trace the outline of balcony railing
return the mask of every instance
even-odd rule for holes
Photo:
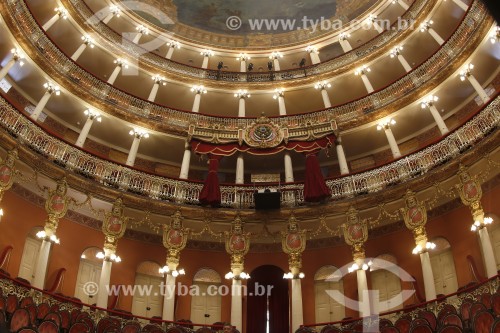
[[[88,179],[123,191],[128,191],[148,198],[188,204],[198,204],[198,197],[203,185],[203,183],[156,176],[99,158],[52,136],[16,110],[3,97],[0,101],[0,125],[8,131],[21,144],[28,147],[67,170],[75,172]],[[500,118],[500,97],[497,96],[474,117],[438,142],[424,149],[372,170],[335,179],[328,179],[326,183],[331,192],[331,200],[338,200],[364,194],[378,192],[389,186],[404,182],[420,176],[445,162],[457,157],[463,152],[497,129]],[[255,187],[242,185],[221,185],[222,205],[227,207],[250,208],[254,206],[253,195],[254,190],[262,190],[268,187],[278,186],[268,184]],[[287,183],[280,186],[282,206],[296,206],[304,204],[303,183]]]
[[[124,53],[135,59],[140,59],[161,70],[165,70],[195,79],[203,79],[232,82],[259,82],[284,81],[303,78],[313,75],[332,72],[357,61],[383,46],[403,31],[394,23],[392,27],[365,43],[349,52],[315,65],[304,68],[297,68],[273,72],[261,72],[257,73],[249,72],[233,72],[204,69],[183,64],[167,59],[144,48],[130,40],[125,39],[121,34],[112,29],[107,25],[96,19],[95,13],[82,0],[69,0],[73,7],[80,16],[82,21],[91,26],[101,36],[105,38],[106,44],[118,53]],[[416,0],[406,12],[400,17],[399,22],[408,22],[408,28],[411,22],[415,22],[422,11],[435,5],[436,1]]]
[[[186,134],[190,124],[200,125],[207,124],[219,124],[219,128],[230,129],[246,128],[252,124],[254,118],[219,117],[178,110],[159,105],[133,96],[106,83],[91,74],[67,57],[50,39],[40,27],[31,14],[24,1],[18,1],[8,0],[8,7],[17,24],[18,28],[34,46],[38,52],[45,60],[45,65],[50,66],[60,75],[68,78],[72,83],[77,84],[81,94],[87,94],[85,99],[92,100],[96,99],[109,107],[110,112],[118,112],[125,115],[131,114],[152,120],[169,131],[182,135]],[[273,117],[274,122],[280,126],[290,128],[302,128],[309,124],[319,124],[335,119],[340,126],[344,123],[357,119],[402,98],[409,93],[422,86],[432,79],[444,68],[460,55],[466,45],[481,37],[475,34],[486,20],[488,16],[486,8],[480,1],[474,1],[457,29],[435,54],[422,64],[398,80],[388,86],[357,100],[320,111],[298,115],[282,117]]]

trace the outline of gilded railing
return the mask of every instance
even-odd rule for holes
[[[45,65],[50,66],[57,72],[79,86],[79,91],[90,95],[89,100],[94,99],[100,100],[109,106],[111,110],[118,110],[124,114],[134,114],[160,123],[171,131],[181,134],[187,133],[190,124],[194,124],[198,127],[203,127],[203,124],[218,124],[219,128],[230,129],[246,128],[253,122],[253,118],[235,118],[211,116],[178,110],[159,105],[133,96],[106,83],[86,71],[70,59],[51,41],[32,16],[24,1],[8,0],[8,7],[20,30],[46,60]],[[352,102],[315,112],[298,115],[282,117],[273,117],[276,124],[282,127],[293,128],[301,128],[330,121],[335,118],[341,129],[342,123],[354,120],[400,99],[410,92],[423,85],[434,77],[445,67],[461,54],[464,45],[470,43],[476,32],[488,16],[485,6],[479,1],[474,1],[460,25],[453,34],[432,57],[403,77],[385,88]]]
[[[283,81],[302,78],[313,75],[331,72],[356,61],[366,56],[385,45],[402,31],[411,28],[413,23],[426,6],[433,6],[436,2],[424,0],[415,0],[409,9],[387,30],[365,43],[349,52],[315,65],[304,68],[297,68],[273,72],[260,73],[246,72],[233,72],[204,69],[183,64],[167,59],[146,49],[126,38],[121,34],[112,29],[97,18],[95,13],[82,0],[69,0],[73,7],[80,16],[82,21],[93,28],[99,35],[105,38],[104,42],[119,54],[125,52],[126,56],[145,61],[161,70],[165,70],[197,79],[203,79],[233,82],[256,82]],[[397,22],[401,27],[397,27]]]
[[[37,125],[20,113],[3,98],[0,101],[0,125],[4,128],[23,145],[42,155],[62,167],[104,185],[153,199],[192,204],[199,204],[198,199],[203,183],[163,177],[143,172],[99,158],[64,142],[47,133]],[[437,166],[456,157],[496,129],[500,119],[500,97],[496,97],[473,118],[440,141],[424,149],[372,170],[326,181],[327,185],[331,192],[331,199],[336,200],[379,191],[389,186],[407,181],[422,175]],[[254,190],[262,190],[268,187],[278,187],[277,183],[254,187],[241,185],[221,185],[222,206],[247,208],[254,207],[253,194]],[[298,206],[304,203],[303,183],[287,183],[280,186],[282,206]]]

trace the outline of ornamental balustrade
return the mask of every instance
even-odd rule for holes
[[[164,126],[172,132],[184,135],[192,124],[198,127],[214,128],[208,124],[218,124],[220,128],[233,130],[250,126],[254,118],[233,118],[212,116],[178,110],[163,106],[135,97],[104,82],[82,68],[66,56],[50,39],[40,27],[31,14],[24,1],[17,1],[9,0],[7,6],[19,29],[34,46],[40,55],[45,58],[45,65],[49,67],[79,86],[80,93],[88,94],[86,99],[97,99],[112,109],[123,114],[131,114],[149,119]],[[386,87],[357,100],[320,111],[297,115],[282,117],[272,117],[273,121],[281,127],[294,128],[304,128],[313,124],[319,124],[334,120],[339,124],[350,122],[400,99],[406,95],[430,81],[444,68],[460,56],[464,46],[472,43],[474,39],[479,37],[475,34],[487,20],[488,16],[485,6],[479,1],[474,1],[457,29],[433,56],[407,74]]]
[[[0,125],[22,145],[28,147],[66,170],[72,171],[100,184],[153,199],[189,204],[199,204],[198,199],[203,184],[199,182],[162,177],[150,174],[94,156],[49,134],[18,111],[2,98],[0,102]],[[463,152],[497,129],[500,118],[500,98],[498,95],[470,120],[435,144],[385,165],[371,170],[335,179],[327,179],[326,183],[331,192],[331,200],[337,200],[380,191],[389,186],[401,183],[420,176],[445,162],[457,157]],[[284,183],[286,184],[234,185],[225,184],[221,185],[222,207],[249,208],[254,206],[253,194],[255,190],[263,190],[267,188],[279,188],[282,194],[281,199],[282,206],[296,206],[304,204],[303,183]]]
[[[195,333],[196,328],[213,326],[197,323],[190,323],[191,328],[187,327],[180,322],[164,321],[158,318],[148,318],[134,315],[129,312],[99,308],[95,306],[83,303],[77,299],[64,296],[60,294],[55,294],[32,287],[20,281],[12,279],[0,273],[0,288],[4,297],[15,296],[19,305],[25,299],[30,298],[37,307],[43,303],[47,304],[50,308],[55,307],[60,311],[87,313],[89,318],[93,321],[93,326],[96,327],[99,321],[104,318],[112,318],[121,328],[127,324],[134,323],[141,326],[154,324],[160,331],[163,327],[167,330],[173,326],[180,326],[184,332]],[[379,317],[351,319],[339,322],[302,325],[311,328],[320,328],[327,324],[337,327],[344,325],[361,323],[373,329],[378,323],[379,318],[387,318],[394,323],[400,318],[406,318],[412,320],[418,318],[422,310],[430,311],[437,317],[440,311],[446,307],[453,306],[458,314],[462,303],[467,302],[481,302],[484,295],[495,295],[499,287],[499,279],[498,275],[493,278],[435,300],[400,310],[380,313]]]
[[[107,25],[96,19],[96,15],[87,5],[84,1],[74,0],[68,0],[80,17],[81,21],[92,27],[99,36],[103,37],[102,42],[118,53],[124,53],[135,59],[140,59],[160,69],[191,77],[195,79],[204,79],[231,82],[259,82],[282,81],[304,78],[308,76],[332,72],[370,55],[373,51],[383,47],[391,40],[398,36],[401,32],[413,27],[412,25],[423,11],[434,6],[436,1],[417,0],[413,2],[409,9],[387,30],[349,52],[315,65],[308,66],[304,68],[297,68],[273,72],[261,72],[257,73],[251,72],[233,72],[204,69],[183,64],[167,59],[144,48],[130,40],[125,39],[123,35],[112,29]]]

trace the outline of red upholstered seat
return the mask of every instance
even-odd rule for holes
[[[463,328],[463,324],[461,319],[460,318],[457,314],[449,314],[440,320],[440,327],[445,326],[453,325],[458,327]]]
[[[38,332],[41,333],[58,333],[59,331],[59,329],[56,323],[52,321],[43,321],[38,327]]]
[[[463,332],[462,328],[457,326],[451,325],[447,326],[445,326],[441,328],[438,332],[439,333],[461,333]]]
[[[332,325],[327,325],[323,327],[323,329],[319,332],[322,333],[337,333],[342,331],[341,329]]]
[[[454,306],[450,304],[445,304],[439,312],[437,316],[437,322],[440,323],[442,319],[443,318],[449,314],[457,314],[457,312]]]
[[[68,310],[63,310],[58,312],[61,318],[61,323],[60,325],[61,329],[65,330],[69,329],[69,328],[71,324],[71,316]]]
[[[209,327],[202,327],[195,331],[195,333],[213,333],[216,332]],[[302,327],[295,331],[295,333],[312,333],[314,332],[311,328],[307,327]]]
[[[424,318],[417,318],[412,321],[411,320],[410,329],[416,326],[425,325],[430,326],[428,320]]]
[[[75,309],[71,311],[71,316],[70,314],[71,320],[70,318],[71,325],[77,322],[77,318],[80,314],[82,312],[78,309]]]
[[[10,332],[16,332],[20,329],[29,326],[30,319],[28,311],[25,309],[18,309],[16,310],[15,310],[12,316],[10,323]]]
[[[29,312],[30,316],[30,324],[34,326],[36,324],[37,316],[37,308],[35,304],[31,304],[25,307],[24,308]]]
[[[94,321],[89,317],[87,313],[83,313],[79,315],[77,319],[77,322],[81,322],[85,323],[88,327],[90,331],[93,331],[95,326]]]
[[[155,333],[163,333],[163,330],[158,325],[154,324],[148,324],[143,327],[142,332]],[[179,326],[175,326],[175,328],[178,328],[178,331],[173,330],[173,331],[166,330],[168,331],[166,332],[170,332],[172,333],[177,332],[181,333],[180,332],[184,333],[184,329],[183,328]]]
[[[123,333],[139,333],[141,330],[140,324],[138,323],[126,323],[128,324],[124,325],[121,331]]]
[[[17,333],[37,333],[38,331],[32,328],[23,328],[19,330],[18,329]]]
[[[38,305],[38,310],[37,319],[42,319],[49,313],[50,309],[50,308],[49,304],[45,303],[42,303]]]
[[[70,327],[69,332],[70,333],[84,333],[91,332],[89,328],[86,324],[82,322],[77,322],[79,323],[75,323]]]
[[[395,326],[400,332],[401,333],[409,333],[411,324],[411,321],[405,318],[400,318],[402,319],[397,320],[395,324]]]
[[[169,328],[164,332],[167,333],[184,333],[186,332],[183,327],[179,326],[173,326]],[[160,332],[154,331],[149,331],[147,332],[153,332],[158,333]],[[145,332],[144,329],[143,332]],[[147,324],[146,326],[148,326]]]
[[[492,295],[488,293],[483,293],[480,298],[481,303],[488,309],[491,309],[492,307]]]
[[[61,327],[61,324],[62,320],[60,314],[57,312],[50,312],[44,317],[44,321],[52,321],[59,327]]]
[[[0,297],[0,310],[5,310],[6,308],[6,299],[4,297]]]
[[[380,328],[393,326],[392,322],[390,320],[385,318],[381,318],[379,321],[379,326]]]
[[[18,307],[18,301],[17,296],[13,295],[9,295],[7,298],[6,303],[6,313],[9,314],[13,314],[16,310]]]
[[[415,325],[410,329],[410,333],[433,333],[433,331],[429,325]]]
[[[435,330],[437,325],[437,322],[436,317],[433,312],[429,311],[420,311],[418,315],[419,318],[423,318],[427,320],[428,323],[432,330]]]
[[[492,308],[495,314],[495,315],[499,316],[500,314],[500,294],[497,293],[492,296]]]
[[[2,325],[6,323],[6,318],[5,314],[3,310],[0,310],[0,325]]]
[[[494,321],[494,317],[493,316],[490,312],[486,311],[479,311],[473,318],[473,323],[472,327],[475,333],[490,333],[490,330],[493,325]]]
[[[491,329],[491,333],[500,333],[500,317],[497,317],[495,320]]]
[[[388,326],[381,328],[380,331],[382,333],[400,333],[400,332],[396,327],[392,326]]]
[[[470,308],[470,315],[469,319],[474,320],[475,315],[480,312],[486,310],[486,307],[481,303],[473,303]]]
[[[467,299],[462,302],[462,303],[459,310],[461,317],[463,321],[466,321],[470,319],[470,309],[473,303],[471,300]]]
[[[21,308],[25,308],[30,305],[33,305],[34,303],[34,302],[32,297],[24,297],[26,298],[22,299],[20,306]]]

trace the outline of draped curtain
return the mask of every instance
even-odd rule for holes
[[[223,157],[218,155],[208,154],[209,160],[209,169],[208,174],[203,187],[199,195],[199,200],[202,205],[210,205],[214,207],[219,206],[221,202],[221,195],[219,183],[218,174],[219,160]]]
[[[265,265],[257,268],[250,273],[251,277],[247,284],[248,288],[248,295],[253,295],[247,297],[247,325],[246,332],[266,333],[267,302],[269,299],[269,329],[270,333],[289,333],[289,305],[288,280],[283,279],[284,272],[278,267],[270,265]],[[260,290],[255,289],[256,284],[260,288],[265,287],[267,291],[262,295],[256,295]],[[269,296],[267,290],[271,290]],[[273,286],[271,289],[267,286]]]
[[[317,150],[316,152],[308,153],[306,156],[306,169],[304,187],[304,200],[307,202],[318,202],[330,197],[331,194],[329,189],[326,185],[324,178],[322,174],[317,156]]]

